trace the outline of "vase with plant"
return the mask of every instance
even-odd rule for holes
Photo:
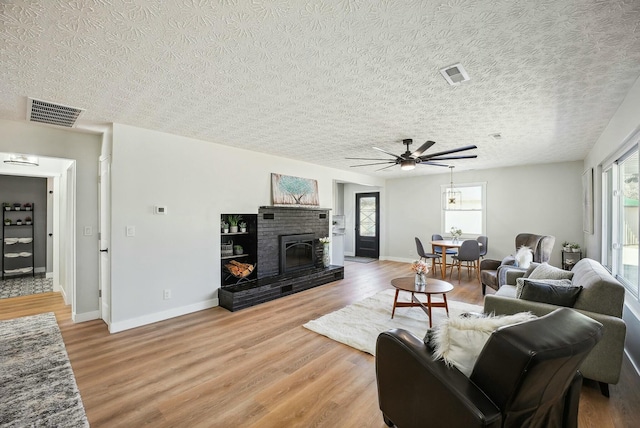
[[[238,231],[238,223],[242,220],[242,216],[240,215],[229,215],[227,218],[230,228],[230,232],[233,233],[237,233]]]
[[[450,230],[451,236],[452,234],[452,239],[454,243],[457,243],[462,234],[462,230],[461,229],[454,226],[452,226]]]
[[[21,208],[22,204],[20,203],[14,203],[14,210],[19,211]]]
[[[31,211],[32,207],[32,203],[28,202],[24,204],[25,211]]]
[[[17,221],[16,219],[16,224],[18,225],[22,225],[22,221],[23,220],[19,219]]]
[[[412,263],[411,268],[414,273],[415,271],[415,285],[418,287],[422,287],[426,286],[426,276],[429,270],[429,266],[425,261],[421,260],[417,260]]]
[[[329,245],[331,241],[329,237],[327,236],[319,239],[319,242],[323,244],[323,257],[322,255],[323,266],[326,268],[330,266],[330,254]]]
[[[31,225],[32,223],[32,218],[28,216],[25,219],[26,226],[27,225]]]
[[[11,220],[9,219],[5,219],[4,222],[5,226],[10,226],[11,224]]]
[[[579,252],[580,250],[580,245],[576,243],[572,243],[571,246],[571,251],[574,252]]]
[[[239,227],[241,233],[246,233],[247,231],[247,223],[243,221],[242,221],[238,223],[238,227]]]
[[[6,211],[10,211],[11,209],[11,204],[6,202],[4,203],[3,204],[4,210]]]
[[[221,228],[223,233],[229,233],[229,224],[222,220],[221,223]]]

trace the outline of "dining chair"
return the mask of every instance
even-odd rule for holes
[[[435,276],[435,271],[436,261],[440,259],[442,255],[431,253],[426,253],[424,249],[423,245],[421,241],[418,237],[415,237],[415,240],[417,252],[421,260],[428,261],[426,260],[431,259],[432,263],[432,269]]]
[[[488,237],[483,235],[479,235],[476,239],[480,245],[480,257],[482,260],[487,253],[488,247]]]
[[[438,246],[433,246],[433,251],[435,254],[442,255],[442,251],[443,251],[442,247]],[[432,241],[440,240],[444,240],[443,239],[442,235],[438,234],[432,234],[432,238],[431,236]],[[448,248],[450,249],[446,249],[446,254],[449,255],[453,255],[457,254],[457,250],[452,248]],[[437,263],[440,265],[441,269],[445,269],[445,271],[447,267],[442,267],[441,259],[437,259]]]
[[[474,240],[464,240],[458,251],[458,254],[453,256],[453,261],[451,266],[450,277],[451,279],[454,265],[457,265],[458,271],[458,283],[460,283],[461,274],[460,271],[462,262],[466,262],[469,280],[471,277],[471,272],[472,266],[476,271],[476,275],[480,283],[479,263],[480,255],[480,250],[478,241]]]

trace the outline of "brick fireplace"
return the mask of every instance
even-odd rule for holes
[[[340,266],[332,266],[325,268],[322,264],[322,247],[319,243],[318,239],[330,235],[329,209],[317,208],[284,207],[264,206],[259,208],[257,219],[257,279],[221,288],[218,292],[220,306],[233,311],[268,301],[344,278],[344,268]],[[287,255],[287,248],[291,248],[292,252]]]
[[[258,279],[286,273],[281,271],[280,255],[281,249],[280,237],[285,236],[304,235],[308,238],[313,236],[314,246],[314,267],[322,267],[321,259],[322,255],[322,246],[317,245],[318,239],[325,236],[330,236],[329,210],[318,208],[282,207],[264,206],[259,208],[258,215],[258,235],[257,239],[258,253]]]

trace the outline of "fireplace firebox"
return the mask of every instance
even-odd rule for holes
[[[280,273],[282,274],[308,268],[313,268],[316,262],[315,239],[315,234],[306,234],[284,235],[280,236]]]

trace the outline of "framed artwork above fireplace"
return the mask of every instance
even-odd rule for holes
[[[272,173],[272,202],[274,206],[319,206],[318,187],[317,180]]]

